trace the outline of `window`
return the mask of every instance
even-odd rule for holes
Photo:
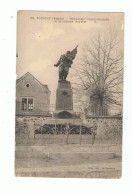
[[[28,88],[32,85],[30,83],[26,83],[25,87],[26,86]]]
[[[22,110],[33,110],[33,98],[22,98]]]
[[[33,109],[33,100],[34,99],[30,98],[28,100],[28,109],[31,110]]]
[[[22,110],[27,110],[27,98],[22,98]]]
[[[27,87],[31,86],[27,83],[26,86]]]

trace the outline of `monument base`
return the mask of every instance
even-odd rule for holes
[[[56,110],[53,114],[53,118],[66,119],[74,118],[75,115],[73,111],[67,110],[62,110],[64,111],[60,110]]]
[[[58,84],[58,86],[56,94],[56,110],[73,110],[73,96],[72,92],[71,83],[67,81],[59,81]]]
[[[58,86],[56,94],[56,109],[53,115],[53,118],[66,118],[64,119],[72,118],[74,117],[73,106],[73,95],[71,85],[71,83],[65,80],[61,81],[58,81]]]

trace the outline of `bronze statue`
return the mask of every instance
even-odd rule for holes
[[[77,52],[77,47],[79,46],[77,46],[71,51],[67,51],[66,54],[61,55],[61,56],[58,62],[56,62],[58,63],[53,65],[57,67],[59,66],[59,81],[66,80],[69,70],[69,68],[70,68],[72,64],[74,59],[75,59]]]

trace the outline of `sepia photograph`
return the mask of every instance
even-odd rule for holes
[[[15,177],[39,177],[62,178],[94,178],[117,179],[122,178],[122,145],[123,127],[122,123],[123,117],[123,78],[124,56],[124,13],[120,12],[92,12],[30,11],[17,11],[17,34],[16,57],[16,73],[17,77],[16,81],[15,118]]]

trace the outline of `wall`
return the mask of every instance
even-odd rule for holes
[[[83,122],[84,125],[93,126],[91,125],[96,125],[97,127],[97,134],[98,138],[104,138],[108,139],[113,138],[118,138],[122,139],[122,117],[118,116],[113,117],[115,116],[110,117],[106,116],[108,117],[87,117]]]
[[[85,120],[83,120],[83,125],[87,126],[88,127],[95,125],[97,125],[97,130],[96,141],[99,143],[120,143],[121,145],[122,139],[122,118],[120,117],[89,117]],[[16,138],[16,143],[21,144],[33,143],[37,144],[53,143],[66,143],[66,135],[40,135],[38,134],[34,136],[34,130],[36,129],[36,125],[41,126],[47,123],[51,124],[50,122],[52,118],[50,117],[44,117],[22,116],[24,117],[17,116],[16,119],[16,123],[22,124],[27,123],[28,125],[28,132],[25,133],[25,137],[24,135],[22,139],[22,136]],[[69,143],[75,143],[79,144],[80,142],[80,135],[69,135]],[[82,135],[82,139],[81,142],[84,143],[91,143],[92,137],[91,135]],[[57,124],[59,121],[58,119]]]

